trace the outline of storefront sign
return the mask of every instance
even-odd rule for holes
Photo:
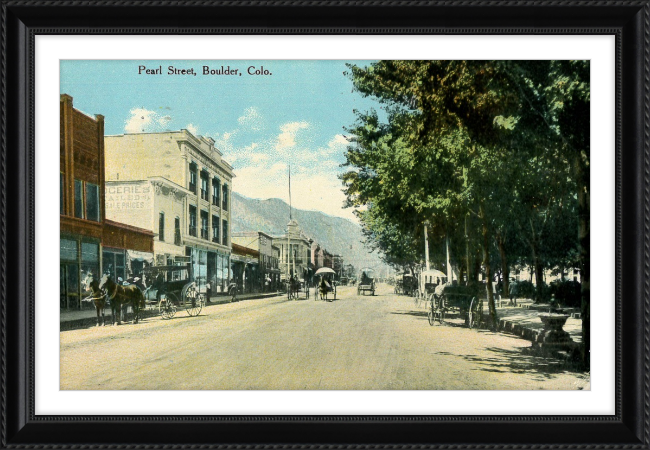
[[[151,188],[148,184],[144,186],[132,185],[130,186],[107,186],[105,200],[107,210],[114,209],[143,209],[150,200],[151,198]]]

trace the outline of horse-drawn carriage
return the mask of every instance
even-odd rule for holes
[[[429,306],[428,317],[428,321],[431,326],[437,321],[441,324],[444,323],[446,315],[451,312],[457,312],[469,328],[473,328],[478,326],[480,313],[482,313],[478,290],[474,287],[456,286],[447,283],[438,285],[428,298]]]
[[[184,265],[154,266],[145,269],[144,273],[147,278],[153,280],[144,293],[145,303],[150,306],[157,307],[162,318],[171,319],[175,314],[178,308],[184,308],[190,316],[198,316],[205,305],[207,291],[205,277],[192,278],[190,264]]]
[[[416,287],[413,294],[416,306],[419,306],[421,302],[426,302],[438,286],[444,285],[447,281],[447,276],[445,273],[435,269],[430,269],[428,270],[423,270],[419,275]]]
[[[306,280],[301,280],[292,276],[286,283],[287,287],[287,294],[289,300],[297,300],[301,298],[308,299],[310,295],[310,291],[309,286]]]
[[[408,273],[404,273],[397,276],[395,284],[395,294],[403,294],[409,296],[416,294],[418,285],[418,279],[413,275]]]
[[[366,269],[362,269],[357,288],[357,295],[361,295],[370,292],[370,295],[375,295],[376,285],[374,277],[370,276],[374,273],[374,269],[367,268]]]

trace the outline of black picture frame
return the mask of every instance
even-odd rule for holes
[[[648,448],[650,440],[650,336],[649,259],[650,199],[650,4],[646,1],[386,1],[139,1],[2,1],[2,183],[1,378],[1,444],[9,448],[79,447],[126,448],[265,447],[284,448],[407,448],[411,447],[478,448]],[[34,37],[39,34],[208,34],[212,33],[254,34],[614,34],[616,38],[616,411],[614,416],[451,416],[447,417],[335,416],[154,417],[150,416],[46,417],[34,415],[34,287],[38,280],[34,267],[34,181]]]

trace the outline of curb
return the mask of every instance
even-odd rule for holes
[[[96,316],[92,316],[83,318],[64,321],[60,321],[60,331],[66,331],[84,328],[91,328],[96,326],[97,322]],[[140,319],[144,319],[159,316],[159,312],[157,306],[140,312]],[[281,296],[278,294],[264,294],[254,295],[236,300],[236,302],[251,300],[271,298]],[[219,300],[211,300],[210,303],[206,303],[206,306],[213,306],[223,304],[231,303],[230,297],[225,296],[223,297],[217,297]],[[105,315],[106,326],[110,326],[111,318],[110,309],[107,309],[108,314]],[[122,323],[131,323],[130,319]],[[127,318],[131,317],[130,313]]]
[[[542,330],[527,328],[520,324],[508,320],[500,319],[499,322],[498,331],[510,334],[516,335],[532,342],[531,348],[549,356],[559,359],[567,363],[572,363],[576,362],[576,353],[579,349],[579,344],[572,340],[571,349],[569,350],[564,350],[542,351],[537,344],[538,338]],[[486,323],[481,323],[482,328],[488,328]]]

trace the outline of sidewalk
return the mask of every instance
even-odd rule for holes
[[[497,305],[497,314],[499,326],[499,331],[516,335],[532,342],[536,342],[539,335],[544,328],[544,326],[539,316],[544,313],[555,312],[551,305],[539,304],[533,304],[532,300],[524,299],[520,299],[517,306],[506,306],[508,301],[503,299],[500,303],[504,306]],[[562,329],[570,335],[575,350],[582,341],[582,320],[576,312],[575,308],[563,308],[560,313],[571,315]],[[484,300],[483,304],[484,308],[484,317],[489,317],[488,302]],[[571,358],[571,355],[566,352],[559,352],[558,356],[565,358]]]
[[[60,331],[64,331],[95,326],[97,322],[95,308],[72,311],[60,311]],[[262,299],[285,295],[277,292],[271,293],[258,293],[237,295],[236,301],[241,301],[258,299]],[[156,304],[152,305],[147,305],[146,309],[140,312],[140,318],[154,317],[160,315]],[[212,306],[231,302],[231,297],[222,295],[210,297],[210,302],[205,306]],[[105,314],[106,323],[110,325],[111,319],[111,312],[110,307],[105,307]]]

